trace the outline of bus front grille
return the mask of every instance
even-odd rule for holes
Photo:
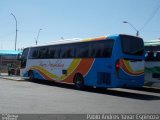
[[[111,83],[111,74],[106,72],[98,72],[97,75],[97,84],[101,85],[102,84],[110,85]]]

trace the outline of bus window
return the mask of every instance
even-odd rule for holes
[[[144,44],[142,39],[140,38],[129,36],[127,36],[121,35],[122,50],[125,54],[140,56],[142,56],[144,53]]]
[[[100,47],[98,42],[97,41],[95,42],[91,42],[90,44],[91,48],[90,53],[91,57],[94,57],[92,58],[100,56],[101,52],[101,47]],[[97,45],[97,43],[98,43],[98,44]]]
[[[67,51],[66,49],[66,54],[67,58],[73,58],[74,56],[74,48],[70,46],[71,47],[68,47]]]
[[[145,60],[148,61],[153,61],[154,59],[154,53],[152,52],[148,52],[146,57]]]
[[[105,57],[111,57],[112,53],[112,49],[113,47],[114,41],[110,39],[111,40],[102,41],[104,42],[103,45],[102,56]]]
[[[62,47],[58,46],[57,46],[53,49],[55,49],[54,58],[60,58],[60,54],[61,50],[60,48]]]
[[[145,60],[148,56],[148,52],[145,52]]]
[[[72,44],[70,45],[63,45],[61,48],[60,58],[73,58],[74,56],[74,48]]]
[[[156,60],[159,61],[160,61],[160,52],[157,52],[156,55]]]
[[[111,57],[113,45],[113,42],[114,44],[113,40],[105,40],[103,41],[95,41],[90,43],[91,48],[90,53],[92,58],[93,57],[94,59],[94,57],[99,58]]]
[[[42,47],[39,49],[39,53],[38,58],[41,59],[48,57],[46,56],[47,54],[47,48],[46,47]]]
[[[33,48],[31,49],[30,50],[29,59],[37,59],[38,57],[38,49],[37,48]]]
[[[48,58],[54,58],[54,56],[56,49],[55,51],[54,47],[50,46],[49,49],[48,54]]]
[[[89,43],[87,42],[85,43],[81,43],[76,45],[76,58],[88,58],[89,56]]]

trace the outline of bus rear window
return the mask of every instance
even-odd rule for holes
[[[122,49],[123,53],[131,55],[135,55],[140,56],[144,54],[144,44],[142,39],[137,37],[129,36],[125,35],[121,35],[120,37],[121,39]]]

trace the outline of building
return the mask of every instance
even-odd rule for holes
[[[8,72],[8,67],[11,66],[16,70],[17,69],[20,67],[20,62],[17,58],[18,56],[21,52],[22,51],[8,50],[0,50],[0,73],[3,73]]]

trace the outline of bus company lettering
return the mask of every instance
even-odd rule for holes
[[[55,63],[51,63],[49,60],[49,65],[48,63],[49,67],[59,67],[63,68],[64,67],[64,63],[62,63],[62,60],[56,60]]]
[[[61,68],[59,67],[63,68],[64,66],[64,62],[63,64],[61,60],[57,60],[53,63],[52,63],[49,61],[45,62],[41,61],[39,62],[39,66],[43,67],[44,68],[52,68],[56,67]]]

